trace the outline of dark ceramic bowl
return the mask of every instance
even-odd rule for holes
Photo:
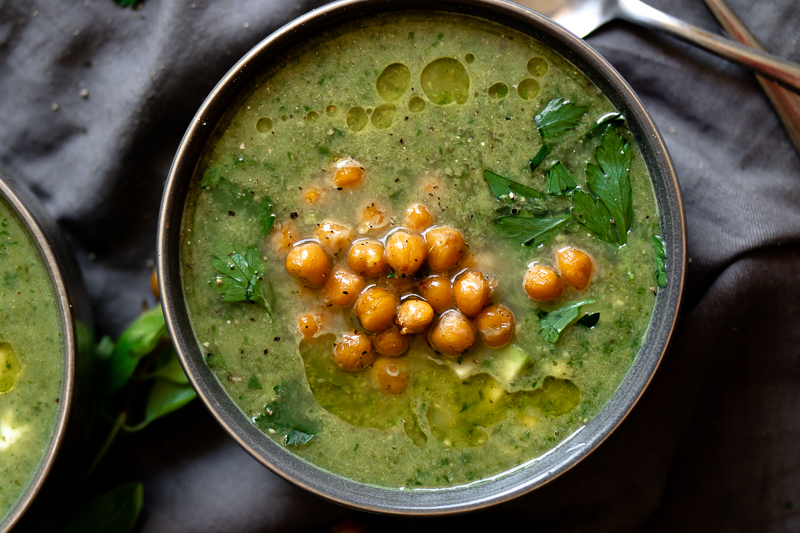
[[[55,424],[51,439],[35,473],[24,492],[4,517],[0,517],[0,533],[10,531],[30,505],[42,488],[46,478],[51,471],[57,455],[64,443],[68,422],[80,400],[76,398],[76,383],[81,381],[89,362],[84,347],[91,346],[92,339],[90,306],[85,291],[81,274],[73,254],[55,222],[35,195],[6,171],[0,167],[0,195],[26,227],[31,239],[38,247],[40,256],[49,274],[55,297],[57,307],[61,316],[63,365],[61,387]]]
[[[663,140],[647,111],[620,74],[589,45],[551,20],[518,5],[500,0],[405,0],[401,1],[345,0],[320,8],[281,28],[250,51],[220,81],[198,111],[176,154],[165,190],[160,216],[158,242],[160,287],[168,326],[184,367],[197,392],[217,420],[247,452],[278,475],[318,495],[349,506],[370,511],[412,515],[446,514],[477,509],[511,499],[545,484],[568,470],[594,450],[624,419],[647,387],[664,353],[676,321],[684,283],[685,257],[685,222],[678,181]],[[393,490],[360,484],[332,474],[303,461],[262,434],[239,409],[206,364],[193,334],[181,288],[179,261],[182,217],[188,190],[203,149],[228,106],[264,69],[286,56],[288,50],[327,29],[359,17],[412,10],[452,12],[491,20],[532,36],[563,55],[595,83],[626,118],[652,177],[667,254],[669,287],[658,292],[653,318],[638,356],[615,395],[596,417],[544,456],[480,484],[431,491]]]

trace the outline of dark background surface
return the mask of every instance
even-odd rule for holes
[[[482,512],[448,519],[388,519],[354,512],[315,497],[279,479],[242,451],[215,423],[199,402],[118,444],[104,464],[104,473],[116,482],[144,480],[145,504],[139,528],[142,532],[248,532],[326,530],[348,515],[373,530],[464,531],[498,527],[549,531],[800,531],[800,188],[800,158],[752,76],[736,66],[677,41],[622,23],[612,23],[588,39],[628,80],[653,115],[672,153],[684,194],[689,230],[689,274],[684,308],[673,341],[652,384],[626,421],[595,453],[561,478],[522,498]],[[98,333],[116,337],[146,304],[155,304],[148,284],[154,261],[157,214],[163,186],[173,154],[193,114],[216,82],[245,52],[278,27],[319,4],[315,2],[174,0],[147,0],[136,9],[122,9],[109,0],[34,3],[23,0],[0,0],[0,162],[27,183],[44,202],[74,245],[92,298]],[[795,0],[762,1],[729,0],[770,52],[800,63],[800,4]],[[651,0],[651,4],[699,26],[718,31],[717,24],[700,0]]]

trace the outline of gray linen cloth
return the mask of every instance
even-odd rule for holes
[[[347,516],[375,530],[472,531],[481,527],[553,531],[800,531],[800,158],[749,72],[677,41],[621,23],[613,23],[588,39],[628,80],[653,115],[674,157],[686,203],[690,265],[685,303],[673,343],[646,394],[618,430],[586,460],[551,484],[509,503],[471,515],[441,519],[391,519],[358,513],[322,500],[278,478],[242,451],[214,422],[199,402],[119,444],[103,464],[109,483],[140,479],[145,482],[145,504],[139,527],[142,532],[246,532],[326,530]],[[149,287],[159,203],[171,158],[192,116],[213,85],[247,50],[278,27],[315,6],[314,2],[174,0],[146,0],[138,9],[122,9],[109,0],[44,1],[0,0],[0,163],[19,175],[41,198],[73,243],[92,296],[98,331],[116,336],[140,311],[143,301],[154,303]],[[760,2],[730,0],[770,52],[800,63],[800,4],[795,0]],[[653,5],[714,32],[719,28],[700,0],[653,0]]]

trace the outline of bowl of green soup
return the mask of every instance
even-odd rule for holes
[[[41,488],[63,443],[69,415],[75,407],[74,391],[78,377],[78,345],[91,337],[90,313],[79,269],[56,224],[33,194],[4,170],[0,168],[0,473],[0,532],[9,531],[30,505]]]
[[[595,449],[631,411],[658,366],[675,324],[684,281],[685,229],[679,186],[664,143],[642,104],[618,73],[587,44],[542,15],[504,1],[378,2],[340,1],[307,14],[266,38],[236,64],[211,93],[190,125],[173,163],[162,204],[159,235],[159,272],[167,322],[188,376],[213,415],[248,453],[285,479],[333,501],[365,510],[401,514],[445,514],[482,508],[524,494],[559,476]]]

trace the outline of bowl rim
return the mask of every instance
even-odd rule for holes
[[[685,215],[676,173],[659,130],[631,88],[614,68],[588,44],[553,21],[525,7],[503,0],[341,0],[305,14],[272,33],[242,57],[215,86],[192,120],[176,152],[165,187],[158,223],[158,267],[159,285],[167,326],[186,374],[206,407],[234,440],[255,459],[281,477],[313,493],[343,505],[367,511],[407,515],[442,515],[475,510],[506,501],[546,484],[576,465],[609,436],[639,400],[663,357],[678,317],[685,279],[686,253]],[[402,490],[371,486],[345,479],[298,458],[260,432],[236,406],[206,365],[187,318],[180,276],[180,248],[184,202],[201,153],[230,103],[281,53],[302,43],[304,37],[356,17],[400,11],[429,11],[458,13],[483,18],[522,31],[554,49],[591,79],[625,116],[647,165],[653,183],[667,254],[668,287],[658,291],[654,311],[639,354],[617,390],[599,414],[547,453],[507,472],[470,484],[451,488]]]
[[[22,494],[4,516],[0,516],[0,533],[10,531],[30,506],[42,488],[64,443],[64,438],[74,403],[78,349],[78,337],[75,325],[85,317],[86,305],[75,292],[76,288],[74,260],[55,222],[38,199],[26,186],[16,179],[6,170],[0,167],[0,195],[24,226],[30,238],[37,247],[47,272],[60,316],[63,352],[61,386],[58,401],[59,405],[52,435],[35,473]]]

